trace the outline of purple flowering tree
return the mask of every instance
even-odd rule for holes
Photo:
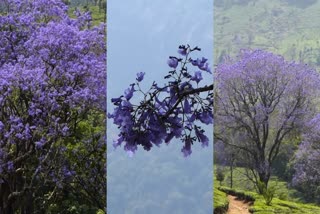
[[[154,145],[158,146],[164,142],[168,145],[173,138],[181,139],[184,144],[181,150],[186,157],[192,153],[191,147],[194,142],[199,141],[203,146],[207,146],[209,142],[208,138],[205,134],[203,128],[199,125],[204,124],[208,125],[213,123],[213,84],[204,86],[201,82],[205,75],[211,74],[210,68],[206,58],[200,58],[194,59],[189,56],[194,52],[200,50],[198,47],[192,48],[188,45],[186,46],[179,46],[179,57],[170,56],[167,62],[170,69],[169,73],[163,78],[168,81],[164,86],[160,86],[154,81],[149,90],[145,92],[141,90],[140,84],[143,80],[145,73],[141,72],[137,74],[136,82],[130,85],[130,87],[124,91],[124,94],[119,97],[111,99],[112,103],[116,106],[114,110],[108,117],[113,119],[115,125],[117,125],[120,131],[118,138],[114,143],[114,148],[124,144],[124,150],[130,153],[134,153],[140,144],[146,150],[150,150]],[[137,94],[144,98],[138,103],[135,103],[132,97]]]
[[[105,197],[105,130],[105,87],[106,71],[105,26],[91,27],[89,14],[76,11],[76,19],[69,18],[67,14],[68,9],[64,3],[58,0],[6,0],[1,3],[0,28],[0,178],[0,213],[8,214],[17,212],[26,213],[41,213],[48,211],[58,213],[62,210],[66,211],[73,206],[79,207],[88,214],[100,209],[104,210],[106,206]]]
[[[246,156],[247,164],[247,168],[251,170],[252,180],[257,184],[262,181],[267,187],[271,172],[271,167],[281,148],[282,143],[300,133],[305,124],[313,115],[316,111],[314,103],[319,91],[319,76],[316,72],[305,65],[285,61],[283,57],[275,55],[271,53],[260,50],[251,51],[249,50],[243,50],[240,54],[238,59],[233,61],[230,60],[218,66],[215,73],[216,81],[215,96],[215,139],[238,149]],[[259,188],[259,192],[263,191]]]
[[[307,200],[320,204],[320,142],[320,115],[318,114],[308,123],[304,132],[303,136],[303,140],[298,149],[295,156],[294,165],[294,173],[292,181],[293,186],[302,192]]]

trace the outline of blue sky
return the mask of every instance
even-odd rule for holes
[[[154,0],[150,1],[144,0],[125,1],[121,0],[108,1],[107,38],[108,62],[107,66],[108,78],[107,82],[108,112],[111,112],[113,107],[110,101],[111,97],[119,97],[129,85],[135,81],[136,73],[142,71],[146,73],[143,85],[149,87],[154,80],[161,83],[163,78],[169,70],[166,63],[169,55],[176,55],[179,44],[187,44],[200,47],[202,50],[199,55],[208,58],[212,66],[213,52],[213,2],[209,0],[176,0],[168,1]],[[196,145],[190,158],[184,159],[181,152],[182,143],[178,141],[172,142],[169,146],[163,145],[159,148],[154,148],[150,153],[138,148],[137,153],[131,158],[120,148],[114,150],[112,146],[112,140],[116,138],[118,129],[108,120],[107,128],[108,152],[108,213],[147,213],[151,211],[161,213],[168,209],[175,209],[177,213],[191,213],[191,208],[187,204],[200,213],[212,212],[212,135],[212,127],[207,127],[206,131],[211,141],[209,148],[204,149]],[[212,84],[213,77],[208,75],[205,84]]]

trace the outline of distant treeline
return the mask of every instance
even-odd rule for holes
[[[227,9],[233,5],[248,5],[251,1],[253,5],[254,4],[260,0],[215,0],[213,4],[217,7],[223,7],[226,9]],[[291,6],[294,6],[300,8],[305,8],[310,6],[318,1],[318,0],[280,0],[282,2],[286,3]]]
[[[99,6],[99,8],[104,9],[106,8],[106,0],[62,0],[64,3],[73,7],[80,6],[91,6],[89,5],[95,6]],[[10,8],[8,2],[10,1],[6,0],[1,0],[0,3],[0,13],[6,12]]]

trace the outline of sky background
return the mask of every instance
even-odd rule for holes
[[[108,78],[107,82],[108,112],[112,112],[113,107],[110,99],[122,95],[127,87],[135,81],[136,73],[142,71],[146,73],[145,78],[141,85],[148,89],[154,80],[160,83],[164,83],[163,78],[169,70],[166,62],[170,55],[177,55],[178,45],[187,44],[200,47],[202,50],[197,57],[203,56],[208,58],[211,66],[213,57],[213,0],[177,0],[167,1],[155,0],[151,1],[143,0],[126,1],[122,0],[109,0],[107,7],[107,36],[108,62],[107,66]],[[210,144],[208,148],[202,148],[199,144],[193,145],[193,152],[190,157],[184,158],[181,152],[183,143],[177,140],[173,141],[167,146],[163,144],[160,148],[153,148],[148,152],[139,147],[137,152],[133,157],[129,157],[122,148],[113,149],[112,142],[117,137],[118,129],[108,119],[107,128],[108,161],[107,172],[107,208],[109,214],[124,213],[173,213],[212,213],[212,209],[213,147],[213,131],[211,126],[205,128]],[[213,80],[213,75],[207,75],[204,84],[211,84]]]

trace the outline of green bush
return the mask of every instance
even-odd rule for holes
[[[284,192],[280,192],[282,193],[279,193],[278,198],[281,200],[288,200],[288,194]]]
[[[273,198],[274,198],[276,190],[275,186],[270,186],[268,189],[264,182],[258,181],[257,186],[260,191],[261,191],[266,203],[266,205],[270,206]]]
[[[219,166],[216,170],[216,180],[218,180],[221,187],[221,182],[225,179],[225,175],[222,168],[220,167]]]

